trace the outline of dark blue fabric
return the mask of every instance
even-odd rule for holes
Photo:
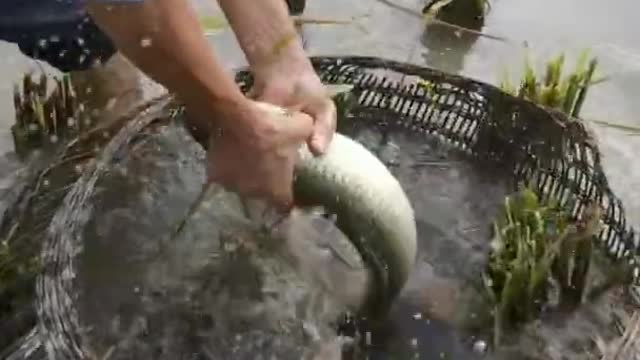
[[[86,70],[97,62],[104,63],[117,51],[112,42],[87,16],[76,20],[63,23],[52,23],[44,25],[7,29],[0,28],[0,39],[17,44],[21,52],[34,59],[45,61],[52,66],[63,72]]]
[[[86,0],[0,0],[0,39],[17,44],[22,52],[32,58],[45,61],[62,72],[85,70],[97,62],[103,62],[107,60],[114,54],[116,50],[112,42],[95,24],[84,11]],[[293,9],[291,4],[296,3],[301,11],[304,4],[304,0],[286,0],[290,13]],[[135,3],[143,0],[101,0],[106,2],[119,3]]]
[[[0,14],[0,40],[16,43],[23,53],[32,58],[45,61],[54,67],[64,72],[84,70],[97,62],[103,62],[109,59],[116,51],[111,41],[95,24],[84,11],[84,0],[0,0],[2,10]]]

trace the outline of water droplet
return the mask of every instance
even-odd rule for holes
[[[333,224],[337,223],[337,214],[331,214],[328,216],[328,220],[332,222]]]
[[[123,166],[118,166],[117,169],[118,173],[122,176],[127,176],[128,172],[128,169]]]
[[[71,117],[70,116],[67,120],[67,126],[69,127],[73,127],[75,124],[75,120]]]
[[[75,166],[74,169],[77,173],[81,173],[83,169],[83,167],[79,164]]]
[[[314,325],[304,321],[303,326],[303,330],[306,336],[307,336],[313,340],[313,341],[317,341],[321,339],[321,337],[318,329]]]
[[[235,251],[237,247],[236,244],[229,242],[225,242],[224,245],[224,251],[229,252],[233,252]]]
[[[51,135],[50,138],[50,142],[54,144],[58,142],[59,138],[58,140],[58,136],[54,135]]]
[[[479,353],[483,353],[486,351],[487,347],[487,346],[486,342],[482,340],[478,340],[473,344],[473,348],[474,352]]]
[[[117,101],[116,97],[110,97],[105,106],[106,111],[107,110],[111,110],[114,108]]]
[[[331,250],[332,249],[328,249],[324,248],[323,249],[319,249],[320,255],[325,258],[330,258],[334,255],[333,254]]]
[[[152,44],[152,40],[149,38],[147,37],[145,37],[141,39],[140,43],[141,47],[145,48],[151,46]]]
[[[50,181],[48,179],[44,179],[43,184],[43,186],[48,187],[50,185]]]

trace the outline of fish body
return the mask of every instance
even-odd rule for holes
[[[374,277],[373,286],[368,295],[364,311],[370,314],[381,314],[386,312],[392,301],[404,286],[415,263],[417,250],[417,232],[413,208],[401,185],[382,162],[361,144],[337,132],[327,150],[322,156],[314,156],[305,145],[299,149],[300,159],[295,168],[294,195],[299,204],[320,205],[327,211],[336,215],[336,225],[347,237],[359,251],[365,263],[373,272]]]
[[[296,164],[293,188],[296,205],[306,207],[320,207],[336,218],[336,225],[358,251],[361,258],[373,276],[372,285],[367,293],[361,312],[371,319],[387,313],[391,304],[405,284],[416,261],[417,247],[417,232],[413,208],[401,185],[381,160],[358,142],[337,132],[325,153],[319,156],[313,155],[304,143],[299,149],[299,159]],[[285,121],[290,117],[285,109],[268,103],[258,102],[259,106],[273,114],[273,121]],[[259,218],[255,214],[264,213],[264,203],[243,198],[245,212],[255,220]],[[213,183],[207,186],[192,208],[190,214],[197,210],[208,197],[205,193],[218,187]],[[327,87],[329,94],[335,95],[349,91],[351,87]],[[334,254],[349,264],[349,255],[343,249],[333,248]],[[179,230],[187,220],[183,220]]]

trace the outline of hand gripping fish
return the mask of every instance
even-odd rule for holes
[[[416,225],[412,206],[399,182],[379,159],[362,145],[349,137],[336,133],[327,151],[322,156],[314,156],[304,143],[299,150],[299,159],[295,167],[294,186],[294,195],[296,203],[322,207],[325,211],[335,216],[338,229],[346,236],[358,251],[366,267],[371,271],[373,278],[361,312],[370,318],[385,314],[393,301],[405,284],[415,261],[417,249],[417,236]],[[222,189],[216,183],[207,184],[185,218],[179,225],[173,234],[178,234],[189,219],[213,193]],[[277,106],[266,103],[259,103],[263,108],[274,113],[273,119],[288,119],[286,110]],[[242,200],[246,207],[251,207],[251,200]]]

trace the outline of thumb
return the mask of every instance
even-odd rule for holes
[[[285,128],[286,133],[290,139],[294,140],[298,140],[300,139],[305,140],[312,136],[314,129],[314,121],[312,117],[307,114],[302,112],[297,111],[291,113],[291,115],[282,117],[282,121],[286,121]]]
[[[308,146],[314,155],[321,155],[326,151],[332,139],[336,129],[337,115],[337,111],[334,102],[329,99],[322,101],[312,108],[306,111],[308,113],[315,119],[312,134],[308,139]]]

